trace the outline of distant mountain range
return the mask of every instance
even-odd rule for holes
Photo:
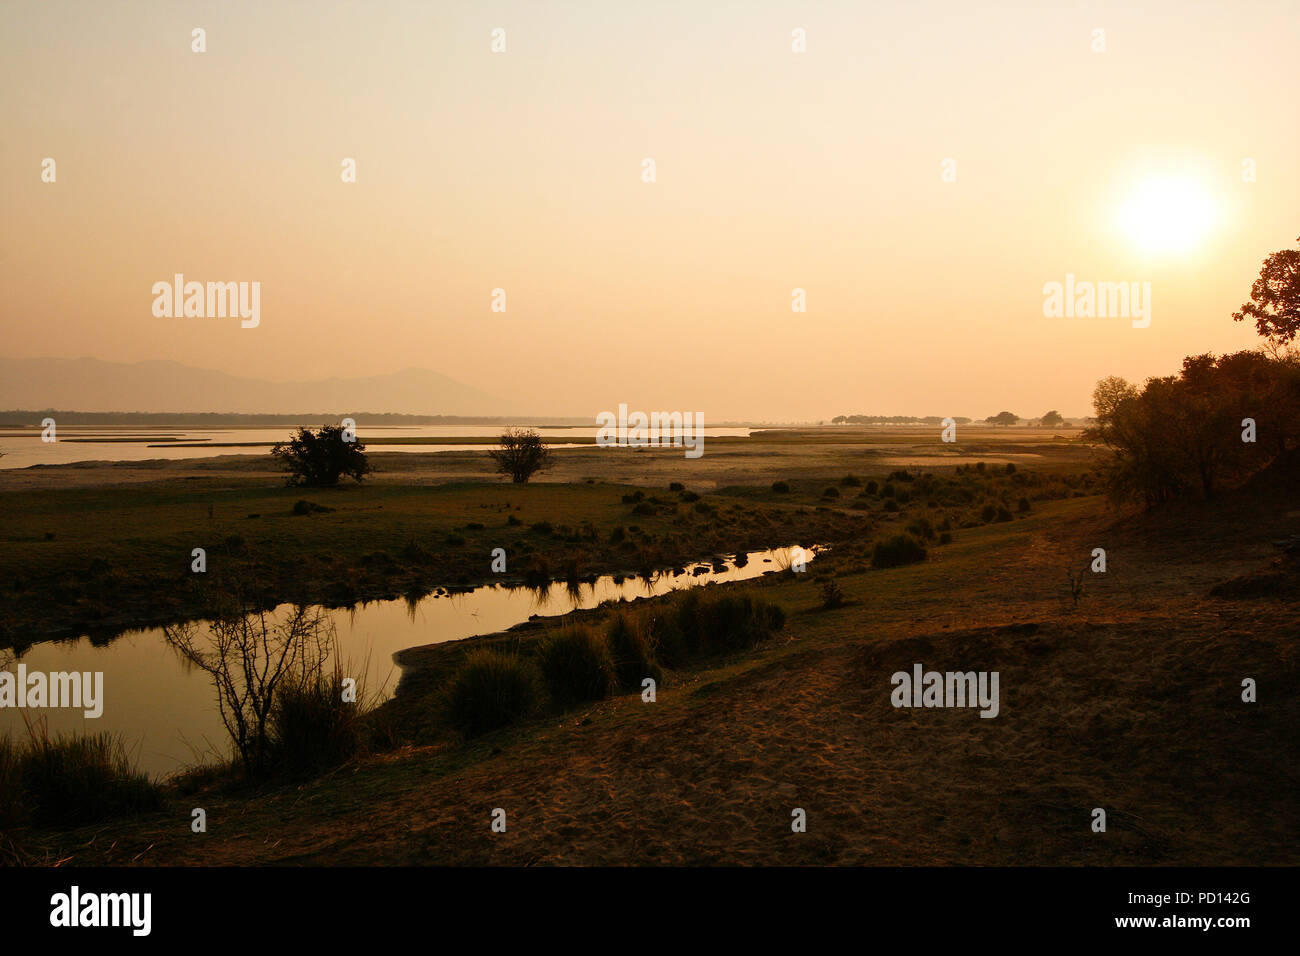
[[[282,383],[241,377],[167,361],[117,363],[91,359],[24,359],[0,358],[0,409],[72,409],[89,412],[152,412],[260,414],[341,414],[358,410],[415,415],[493,416],[520,412],[500,398],[480,391],[432,370],[412,368],[385,375]]]

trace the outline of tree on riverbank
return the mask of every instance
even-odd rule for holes
[[[497,466],[498,471],[509,476],[514,483],[525,483],[536,473],[551,466],[550,451],[536,431],[531,429],[507,429],[500,437],[500,448],[488,453]]]
[[[286,482],[289,486],[335,486],[344,474],[359,482],[372,470],[364,451],[364,446],[349,430],[337,425],[324,425],[316,431],[301,426],[289,441],[277,443],[270,453],[290,472]]]

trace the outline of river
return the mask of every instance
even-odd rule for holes
[[[22,657],[0,656],[0,665],[12,672],[20,662],[29,672],[102,672],[103,715],[87,719],[79,709],[0,709],[0,735],[25,736],[24,716],[47,719],[50,732],[109,732],[121,735],[140,770],[160,776],[229,752],[229,743],[219,717],[209,676],[190,665],[165,639],[162,629],[153,628],[128,632],[99,647],[84,638],[33,645]],[[628,600],[706,584],[753,578],[788,564],[793,547],[751,552],[742,567],[730,560],[718,571],[707,562],[687,567],[681,574],[665,571],[652,578],[603,576],[572,591],[561,581],[540,589],[486,585],[457,593],[439,590],[413,603],[402,599],[373,602],[348,609],[326,611],[336,627],[340,657],[348,666],[347,673],[366,673],[366,693],[392,697],[399,674],[392,655],[406,648],[502,631],[535,615],[556,615],[596,606],[606,600]],[[806,549],[805,560],[813,560],[815,550]]]

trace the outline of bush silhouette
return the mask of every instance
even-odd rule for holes
[[[583,625],[564,628],[543,639],[538,646],[538,660],[544,683],[554,703],[561,709],[569,709],[580,704],[608,697],[616,685],[614,664],[603,635]]]
[[[537,675],[535,667],[518,656],[482,647],[469,653],[457,671],[448,690],[448,715],[451,723],[468,736],[475,736],[526,718],[534,712],[537,701]]]
[[[909,534],[897,534],[889,538],[875,542],[872,553],[872,566],[879,568],[892,568],[924,561],[927,555],[924,545]]]
[[[342,426],[326,425],[317,430],[300,427],[289,441],[275,444],[270,453],[290,472],[285,482],[291,486],[335,486],[344,475],[349,476],[359,483],[372,470],[364,451],[364,445],[357,440],[345,441],[345,430]]]

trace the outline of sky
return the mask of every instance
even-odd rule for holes
[[[271,381],[375,375],[428,367],[535,412],[589,416],[621,405],[702,412],[708,420],[818,420],[838,414],[1088,415],[1093,384],[1108,374],[1139,380],[1176,371],[1183,355],[1255,347],[1254,324],[1232,322],[1267,254],[1296,245],[1300,230],[1300,135],[1293,80],[1300,5],[1293,2],[998,3],[948,2],[358,2],[6,2],[0,5],[0,355],[135,361],[163,359]],[[260,282],[260,320],[155,316],[153,286],[179,273],[188,280]],[[1127,317],[1045,316],[1045,284],[1075,281],[1151,283],[1151,324],[1137,329]],[[806,312],[792,312],[793,289],[805,290]],[[493,289],[505,289],[506,311],[492,311]],[[193,52],[193,29],[205,30],[206,52]],[[344,159],[356,160],[356,182],[342,179]],[[44,159],[55,160],[55,182],[42,181]],[[492,52],[494,29],[504,30],[505,52]]]

